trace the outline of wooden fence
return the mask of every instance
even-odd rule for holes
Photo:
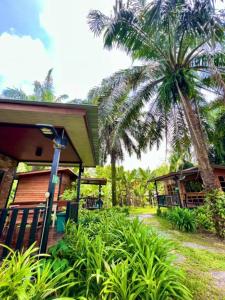
[[[157,196],[158,206],[161,207],[167,207],[176,206],[180,206],[180,202],[179,195],[177,194],[173,194],[175,195],[159,195]]]
[[[15,250],[20,250],[28,247],[36,241],[37,246],[39,245],[41,233],[45,212],[45,207],[43,206],[30,208],[24,207],[20,207],[6,208],[0,209],[0,243],[6,245],[11,248]],[[0,246],[0,257],[5,257],[8,252],[7,248]]]

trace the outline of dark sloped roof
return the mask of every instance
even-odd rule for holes
[[[171,179],[184,175],[189,175],[196,174],[200,172],[198,167],[192,167],[187,169],[175,172],[171,172],[165,175],[159,176],[149,180],[148,182],[161,181],[165,180],[166,179]],[[225,169],[225,166],[223,165],[212,165],[212,168],[215,169]]]
[[[51,170],[49,169],[45,170],[38,170],[27,172],[20,172],[16,174],[17,178],[26,177],[30,177],[36,175],[46,174],[50,174]],[[68,174],[72,179],[73,177],[73,180],[76,180],[77,176],[73,171],[72,169],[68,168],[59,168],[58,170],[58,174],[60,173],[64,173]]]
[[[81,183],[84,184],[99,185],[106,185],[107,183],[107,179],[103,178],[87,178],[83,177],[82,179],[81,177]]]

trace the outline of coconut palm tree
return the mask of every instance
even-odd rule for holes
[[[136,69],[136,83],[131,84],[130,105],[126,115],[126,122],[136,118],[145,104],[149,102],[148,124],[151,128],[149,136],[157,135],[157,128],[161,132],[158,126],[164,114],[164,123],[162,127],[164,131],[169,129],[167,125],[168,116],[176,109],[175,114],[180,110],[185,119],[198,162],[199,167],[206,190],[211,190],[218,187],[208,156],[208,148],[205,135],[198,112],[199,102],[203,98],[202,91],[208,88],[207,80],[212,79],[215,74],[212,64],[220,74],[225,74],[225,58],[223,46],[224,36],[224,28],[219,15],[215,11],[210,0],[201,1],[197,0],[191,1],[186,0],[168,1],[164,0],[147,2],[143,0],[130,0],[125,3],[121,0],[117,0],[112,15],[108,17],[99,11],[91,11],[88,18],[90,27],[96,36],[103,35],[104,45],[108,49],[118,47],[124,50],[135,59],[142,62],[142,66]],[[119,82],[122,87],[128,82],[133,69],[123,71]],[[215,45],[213,50],[209,45],[212,40]],[[161,117],[156,120],[156,108]]]
[[[127,106],[126,100],[129,89],[125,88],[117,93],[116,88],[117,81],[111,78],[104,79],[99,87],[95,87],[89,92],[88,101],[90,103],[98,104],[99,108],[99,128],[100,150],[100,159],[101,163],[105,163],[110,156],[111,168],[112,202],[113,206],[117,205],[116,184],[117,177],[116,164],[124,159],[124,153],[126,150],[129,154],[136,153],[139,158],[140,156],[140,152],[135,141],[137,138],[140,126],[140,123],[138,119],[128,126],[124,125],[122,128],[120,125],[120,120],[126,112]]]
[[[5,97],[18,100],[25,100],[45,102],[53,102],[58,103],[62,102],[67,99],[68,99],[68,96],[64,94],[57,97],[54,92],[53,79],[52,75],[53,69],[50,69],[47,74],[47,75],[45,79],[42,83],[38,81],[34,81],[33,86],[34,86],[33,93],[32,95],[27,95],[23,90],[16,88],[6,88],[2,93]]]

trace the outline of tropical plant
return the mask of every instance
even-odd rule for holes
[[[169,113],[174,113],[174,109],[182,110],[195,148],[199,164],[206,187],[215,188],[214,177],[209,161],[204,135],[198,118],[197,107],[201,97],[201,88],[207,88],[205,80],[202,80],[202,72],[209,78],[212,73],[211,63],[212,59],[220,72],[224,73],[224,58],[222,50],[222,42],[224,37],[223,30],[218,18],[209,1],[194,1],[192,6],[189,1],[177,1],[173,2],[163,1],[154,1],[149,4],[144,1],[128,1],[125,5],[122,0],[117,0],[114,9],[114,15],[110,18],[97,11],[92,11],[89,15],[90,27],[96,35],[104,34],[104,46],[110,48],[116,45],[123,48],[135,58],[145,60],[146,65],[135,68],[138,87],[135,91],[131,108],[133,114],[143,106],[143,102],[151,100],[151,107],[150,113],[151,124],[156,120],[157,112],[162,120],[162,113],[167,120]],[[119,73],[123,86],[126,81],[130,83],[134,70],[127,70]],[[219,45],[213,54],[209,55],[208,43],[213,37]],[[164,131],[168,122],[161,124]]]
[[[100,149],[100,158],[102,163],[106,163],[108,156],[110,157],[111,167],[111,176],[112,198],[112,202],[113,206],[117,205],[116,184],[117,182],[116,165],[118,161],[122,161],[124,158],[124,150],[126,150],[130,155],[135,152],[139,158],[140,156],[140,152],[134,139],[137,139],[139,128],[139,121],[137,120],[128,126],[118,127],[121,119],[126,110],[126,103],[123,102],[127,95],[128,90],[126,89],[119,93],[114,92],[114,101],[116,98],[116,105],[112,105],[112,100],[110,96],[112,89],[112,83],[110,78],[102,81],[101,85],[95,88],[90,91],[88,96],[92,103],[98,104],[99,108],[99,127]],[[113,83],[114,87],[116,86],[116,82]]]
[[[55,258],[68,261],[73,268],[74,272],[74,279],[76,286],[76,297],[84,297],[87,299],[153,299],[192,299],[191,295],[187,288],[183,285],[184,278],[182,273],[174,266],[173,261],[174,258],[172,254],[173,244],[157,234],[138,221],[138,219],[130,220],[125,216],[123,208],[112,208],[98,213],[83,211],[80,218],[80,222],[79,227],[69,222],[63,244],[52,247],[51,252]],[[69,296],[74,296],[75,291],[71,288]]]
[[[195,232],[197,227],[196,219],[195,216],[194,212],[189,209],[182,208],[178,207],[168,209],[164,215],[169,222],[176,228],[182,231],[191,232]]]
[[[197,226],[198,230],[201,230],[214,231],[214,226],[212,218],[212,213],[210,210],[210,209],[209,205],[205,204],[204,206],[200,206],[194,210]]]
[[[219,190],[215,190],[210,192],[206,195],[206,202],[209,207],[209,209],[211,213],[215,228],[216,232],[218,232],[220,237],[225,238],[225,193]],[[217,216],[216,218],[215,220],[215,216]]]
[[[170,132],[177,143],[187,136],[187,126],[195,153],[206,190],[211,190],[219,187],[212,169],[208,155],[208,150],[206,138],[199,115],[199,107],[203,99],[202,91],[209,89],[217,94],[216,87],[221,87],[221,82],[215,74],[222,74],[220,78],[225,75],[224,34],[224,26],[221,17],[209,0],[201,1],[197,0],[193,1],[154,1],[148,2],[139,0],[127,1],[117,0],[114,9],[114,14],[109,17],[98,11],[91,11],[89,15],[89,25],[95,35],[103,35],[105,48],[119,47],[123,49],[135,59],[141,60],[143,65],[119,72],[114,75],[118,83],[116,90],[123,89],[130,86],[129,103],[126,113],[120,122],[121,126],[130,122],[138,116],[146,103],[149,104],[143,135],[141,137],[141,146],[158,144],[162,138],[162,134]],[[216,221],[217,216],[213,216]]]
[[[58,97],[55,96],[53,83],[53,79],[52,75],[53,69],[50,69],[47,74],[47,75],[45,79],[42,84],[40,81],[34,81],[33,86],[34,86],[33,93],[32,95],[27,95],[23,90],[16,88],[6,88],[2,93],[5,97],[14,99],[19,100],[28,100],[32,101],[49,102],[53,102],[58,103],[62,102],[67,99],[68,99],[68,96],[64,94]]]
[[[53,263],[46,262],[47,255],[37,255],[38,249],[32,246],[29,249],[22,253],[14,251],[8,248],[9,252],[8,256],[1,262],[0,271],[0,298],[10,300],[28,300],[51,299],[58,299],[67,293],[68,289],[75,285],[70,278],[70,274],[73,268],[68,268],[62,272],[53,271]]]

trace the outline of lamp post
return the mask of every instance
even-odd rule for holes
[[[49,195],[45,212],[44,221],[41,235],[40,248],[40,253],[45,253],[47,249],[47,245],[51,220],[52,209],[54,198],[55,186],[57,182],[57,174],[59,163],[61,150],[65,149],[67,142],[66,138],[64,136],[64,130],[63,130],[60,135],[53,126],[48,124],[37,124],[36,126],[40,129],[41,133],[47,138],[53,141],[54,149],[53,160],[52,162],[50,178],[48,187],[48,191]]]

